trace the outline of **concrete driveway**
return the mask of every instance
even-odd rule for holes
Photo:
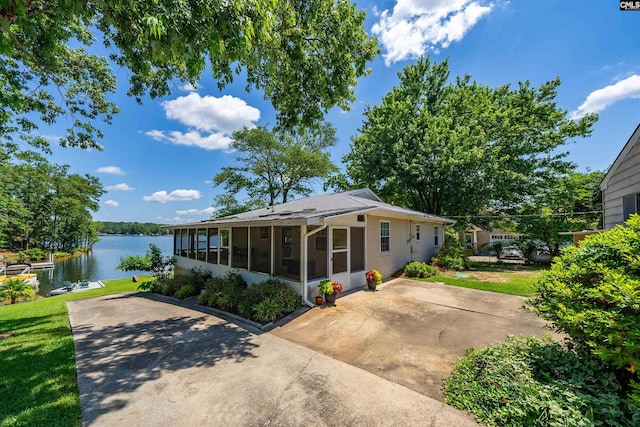
[[[338,299],[335,307],[315,308],[282,327],[274,329],[271,333],[370,372],[438,400],[442,401],[441,380],[451,373],[453,365],[468,347],[482,347],[505,338],[508,334],[538,336],[551,333],[544,327],[546,323],[536,316],[521,309],[525,299],[521,297],[405,279],[396,279],[379,286],[375,293],[365,291],[354,293]]]
[[[181,307],[151,300],[137,294],[130,294],[67,302],[76,350],[78,380],[84,425],[129,426],[390,426],[459,426],[476,425],[468,415],[384,378],[269,333],[257,335],[219,318]],[[433,324],[415,310],[417,302],[401,302],[402,297],[395,295],[393,305],[397,309],[407,306],[408,313],[388,309],[383,318],[377,313],[388,296],[403,288],[394,286],[375,294],[358,293],[339,300],[336,308],[325,310],[315,309],[278,331],[278,335],[300,339],[306,327],[315,347],[367,366],[376,373],[382,369],[400,373],[406,360],[418,361],[408,355],[414,345],[383,351],[378,349],[381,344],[400,341],[384,339],[380,332],[399,333],[410,342],[422,341],[423,334],[413,340],[410,336],[415,327],[407,324],[416,319],[426,328],[437,328],[446,337],[448,329],[434,318]],[[363,344],[361,356],[355,357],[357,343]],[[348,343],[348,350],[338,351],[339,343]],[[388,328],[380,324],[385,318],[393,323]],[[364,336],[381,342],[375,343],[360,340]],[[456,315],[456,328],[464,315]],[[495,318],[483,315],[492,322]]]

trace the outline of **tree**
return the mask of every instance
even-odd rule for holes
[[[176,258],[163,256],[161,249],[150,242],[149,249],[144,256],[132,255],[120,258],[120,262],[116,269],[123,271],[142,271],[149,272],[156,278],[165,276],[172,268]]]
[[[470,76],[458,77],[450,83],[448,62],[433,63],[427,58],[420,58],[417,63],[407,66],[399,75],[400,83],[384,96],[382,103],[365,111],[365,120],[357,135],[352,138],[351,150],[344,158],[348,177],[336,177],[330,182],[339,187],[354,187],[369,186],[390,202],[429,213],[470,217],[488,209],[497,210],[518,205],[544,185],[547,179],[567,171],[572,165],[562,159],[567,155],[558,151],[569,139],[589,135],[597,116],[588,115],[576,122],[567,118],[567,112],[557,107],[555,100],[559,79],[552,80],[535,89],[529,82],[519,83],[517,89],[508,85],[492,88],[471,81]]]
[[[271,1],[248,0],[176,2],[172,0],[145,1],[131,0],[99,1],[67,0],[6,0],[0,4],[0,145],[16,148],[20,139],[42,149],[48,148],[48,141],[35,133],[40,125],[53,123],[63,115],[70,115],[71,126],[60,141],[60,145],[101,148],[95,139],[102,137],[102,131],[92,122],[99,118],[108,123],[119,109],[106,98],[116,89],[116,80],[109,61],[104,56],[88,53],[84,48],[91,48],[99,35],[108,51],[110,62],[129,71],[129,94],[139,101],[147,94],[153,98],[168,95],[175,80],[196,83],[207,65],[221,88],[232,82],[235,74],[246,75],[247,87],[262,90],[278,112],[279,123],[287,127],[295,123],[311,124],[319,120],[327,110],[336,105],[346,109],[353,98],[353,89],[357,78],[370,72],[365,65],[377,54],[376,41],[364,32],[365,13],[346,0]]]
[[[26,282],[27,281],[16,279],[8,279],[0,288],[0,299],[4,300],[9,298],[11,304],[15,304],[18,297],[25,297],[29,298],[34,296],[34,291],[31,285]]]
[[[553,255],[558,256],[560,244],[566,239],[558,233],[565,231],[577,231],[589,229],[598,229],[601,224],[601,217],[602,203],[599,185],[604,175],[602,172],[595,171],[586,173],[572,172],[549,181],[545,187],[541,188],[515,211],[520,215],[515,222],[517,231],[531,239],[543,241]]]
[[[223,207],[217,213],[235,213],[258,207],[280,203],[285,203],[294,197],[300,195],[305,196],[311,193],[310,182],[315,178],[325,178],[338,169],[330,161],[330,153],[326,150],[336,144],[335,130],[329,123],[324,123],[319,127],[308,129],[299,129],[295,132],[272,131],[263,126],[251,129],[245,128],[233,134],[234,140],[230,146],[238,152],[236,162],[239,166],[224,167],[214,178],[214,185],[224,185],[225,193],[216,198],[217,204]],[[234,195],[243,190],[247,191],[250,198],[246,204],[238,203]]]

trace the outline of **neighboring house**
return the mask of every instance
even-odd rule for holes
[[[490,245],[497,242],[507,243],[511,243],[523,238],[521,235],[502,231],[498,229],[490,231],[488,231],[474,225],[470,225],[465,231],[459,233],[460,238],[465,248],[473,250],[474,254],[488,253]]]
[[[346,291],[366,284],[364,273],[366,269],[378,269],[384,277],[388,277],[411,261],[427,261],[438,251],[444,240],[444,226],[455,221],[398,207],[384,202],[368,188],[339,193],[319,195],[232,216],[188,224],[171,226],[174,231],[174,252],[177,272],[197,267],[219,276],[231,270],[239,272],[248,283],[256,283],[273,276],[287,283],[308,301],[315,295],[318,282],[326,278],[342,283]]]
[[[627,220],[632,213],[640,213],[640,126],[639,124],[617,157],[600,184],[603,202],[603,215],[604,229],[609,229]]]

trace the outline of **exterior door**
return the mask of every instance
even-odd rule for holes
[[[331,229],[331,250],[330,254],[331,276],[331,280],[340,282],[346,290],[349,286],[350,259],[349,252],[349,229],[346,227],[335,227]]]

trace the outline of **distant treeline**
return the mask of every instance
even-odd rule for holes
[[[111,234],[134,235],[140,234],[149,235],[156,235],[171,234],[172,230],[163,229],[160,224],[150,223],[126,222],[95,222],[95,226],[98,233],[103,234]]]

